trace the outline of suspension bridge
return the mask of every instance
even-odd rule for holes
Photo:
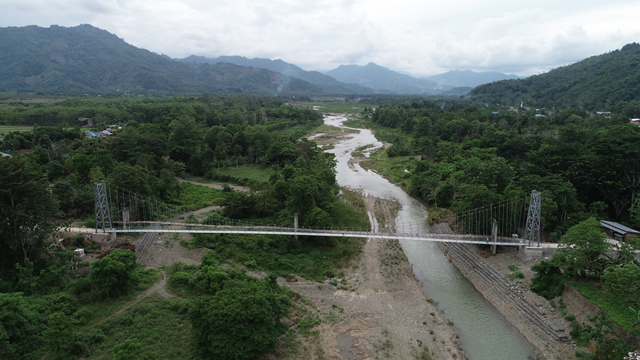
[[[535,243],[540,248],[541,224],[541,193],[534,191],[495,203],[458,213],[447,213],[427,219],[423,222],[399,223],[393,228],[381,228],[374,226],[367,228],[358,227],[348,228],[325,227],[319,228],[299,227],[296,213],[292,225],[269,224],[247,220],[238,220],[226,218],[213,211],[206,215],[206,219],[200,220],[193,216],[193,211],[111,185],[103,181],[94,184],[95,196],[95,232],[112,233],[179,233],[244,234],[346,237],[377,239],[388,239],[477,244],[511,246],[531,246]],[[447,224],[452,231],[448,233],[430,233],[429,228],[435,224]]]

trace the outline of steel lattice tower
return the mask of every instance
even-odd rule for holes
[[[109,207],[109,203],[106,189],[106,185],[104,181],[99,182],[101,183],[94,183],[95,203],[95,229],[97,233],[99,223],[104,233],[108,227],[108,230],[112,228],[111,216]]]
[[[538,244],[538,247],[540,247],[541,232],[541,199],[542,193],[537,192],[533,190],[531,195],[531,199],[529,208],[524,237],[525,241],[528,239],[529,241],[529,246],[531,246],[531,243],[537,240]]]

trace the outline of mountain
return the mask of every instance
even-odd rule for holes
[[[456,87],[469,87],[473,88],[480,85],[502,80],[514,79],[518,79],[519,77],[513,74],[509,75],[499,72],[476,72],[469,70],[453,70],[445,73],[422,78],[424,79],[438,83],[440,85]]]
[[[440,95],[444,95],[461,96],[467,95],[472,89],[473,91],[473,87],[457,87],[450,90],[442,92]]]
[[[624,46],[620,49],[600,55],[590,57],[579,62],[552,70],[546,73],[529,77],[525,79],[500,81],[476,87],[470,94],[471,99],[487,103],[496,103],[510,105],[523,103],[528,106],[545,107],[578,107],[590,110],[601,110],[606,109],[622,101],[640,101],[640,44],[632,43]]]
[[[144,49],[137,48],[108,32],[89,25],[82,25],[74,27],[52,26],[48,28],[33,26],[0,28],[0,89],[7,91],[34,91],[76,93],[110,91],[129,93],[200,93],[206,91],[216,93],[245,93],[274,95],[280,92],[312,94],[324,93],[321,89],[307,82],[264,69],[247,68],[231,64],[189,64],[177,62]]]
[[[192,55],[186,58],[176,60],[181,62],[201,64],[206,63],[210,64],[223,63],[229,63],[237,65],[271,70],[293,78],[297,78],[308,82],[319,87],[326,92],[330,93],[347,94],[372,94],[376,92],[369,88],[358,85],[341,83],[332,77],[316,71],[306,71],[299,67],[279,59],[274,60],[259,58],[250,59],[240,56],[221,56],[217,58],[209,58]]]
[[[373,63],[370,63],[365,66],[351,65],[341,65],[337,68],[325,73],[339,81],[352,84],[357,84],[368,87],[381,92],[390,92],[400,94],[438,94],[444,91],[450,90],[453,86],[442,86],[434,82],[428,80],[420,79],[407,75],[399,73]]]

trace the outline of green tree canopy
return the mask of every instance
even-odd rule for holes
[[[564,236],[559,251],[566,255],[568,259],[574,259],[567,264],[576,266],[580,272],[584,271],[589,278],[592,273],[601,271],[597,262],[598,258],[604,254],[610,248],[610,244],[606,242],[606,235],[601,229],[601,223],[592,217],[579,223],[570,228]]]
[[[117,295],[127,290],[135,278],[133,272],[137,266],[137,254],[129,250],[120,249],[116,249],[102,259],[95,260],[91,265],[91,272],[89,278],[93,286],[97,289],[99,293],[108,297],[111,295]]]
[[[277,284],[270,280],[266,279],[257,281],[230,280],[224,283],[222,290],[218,291],[212,296],[202,296],[197,299],[189,311],[194,339],[193,355],[194,359],[252,359],[261,354],[274,350],[279,336],[284,333],[286,326],[279,321],[285,316],[290,304],[288,297],[281,293]]]

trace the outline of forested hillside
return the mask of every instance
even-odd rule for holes
[[[640,100],[640,44],[632,43],[626,45],[620,49],[604,54],[591,57],[576,63],[555,69],[540,75],[535,75],[524,79],[500,81],[479,86],[470,93],[471,99],[485,103],[512,106],[517,106],[522,102],[527,106],[563,109],[570,107],[577,107],[589,110],[606,110],[623,101],[628,102]]]
[[[421,160],[412,159],[408,164],[409,173],[402,176],[411,182],[411,191],[421,199],[455,211],[470,209],[492,203],[514,194],[534,190],[543,192],[543,224],[547,238],[558,239],[568,227],[592,215],[640,227],[638,214],[630,211],[640,192],[640,127],[629,124],[625,117],[603,118],[576,109],[561,111],[550,117],[535,117],[533,112],[519,113],[500,111],[496,114],[486,106],[452,102],[445,106],[439,101],[402,100],[377,108],[370,121],[389,130],[381,131],[385,140],[394,143],[387,151],[389,157],[419,155]]]
[[[308,82],[319,87],[327,93],[340,94],[357,94],[361,95],[374,93],[375,91],[369,88],[359,85],[342,83],[331,77],[316,71],[306,71],[299,67],[279,59],[274,60],[257,58],[250,59],[240,56],[221,56],[217,58],[208,58],[200,56],[192,56],[186,58],[177,60],[182,62],[202,64],[202,63],[215,64],[220,62],[255,68],[271,70],[293,78],[297,78]]]
[[[0,28],[0,46],[3,50],[0,54],[0,90],[9,91],[83,94],[87,93],[157,93],[161,94],[182,93],[200,93],[204,92],[238,94],[262,94],[275,95],[281,92],[293,94],[313,94],[322,93],[321,89],[303,80],[287,77],[269,70],[250,68],[229,64],[190,64],[177,62],[146,50],[137,48],[108,32],[89,25],[82,25],[70,28],[55,26],[44,28],[35,26]]]

